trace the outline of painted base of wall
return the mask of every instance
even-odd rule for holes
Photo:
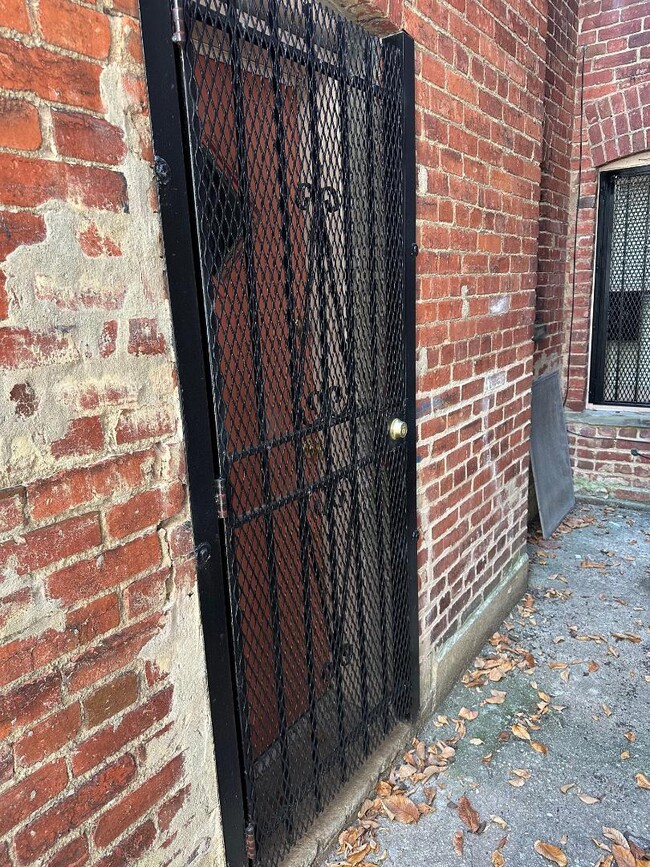
[[[626,486],[623,482],[611,479],[604,479],[597,481],[575,475],[574,480],[576,498],[583,501],[594,502],[604,506],[608,503],[617,505],[621,504],[635,507],[650,506],[650,482],[645,489]]]
[[[621,509],[630,509],[634,511],[650,512],[650,493],[646,496],[645,500],[640,500],[633,498],[628,499],[613,497],[594,496],[577,492],[576,495],[578,502],[592,504],[600,506],[614,506]]]
[[[463,625],[454,637],[441,648],[438,655],[421,663],[423,674],[421,680],[423,701],[418,724],[401,724],[371,756],[340,792],[332,803],[316,821],[306,836],[297,844],[283,863],[281,867],[310,867],[332,844],[340,832],[353,818],[376,780],[392,765],[416,732],[420,721],[433,711],[446,697],[466,667],[477,654],[484,643],[497,629],[526,590],[527,584],[528,557],[524,552],[506,567],[499,585]]]
[[[422,694],[423,698],[421,715],[425,716],[437,707],[449,693],[466,667],[478,653],[485,642],[497,629],[524,593],[527,586],[528,558],[525,551],[505,567],[502,579],[494,590],[468,619],[450,641],[441,647],[438,653],[431,656],[428,663],[428,679],[423,669],[421,678]],[[424,662],[420,664],[424,670],[427,664]]]
[[[639,410],[616,410],[601,408],[575,412],[565,411],[574,475],[574,484],[577,496],[583,498],[595,498],[602,502],[609,500],[634,504],[650,504],[650,412]]]

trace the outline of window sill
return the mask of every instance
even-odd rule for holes
[[[584,424],[602,427],[617,427],[650,429],[650,413],[641,411],[627,410],[612,410],[604,407],[603,409],[587,409],[580,412],[565,410],[565,417],[567,425],[576,424]]]

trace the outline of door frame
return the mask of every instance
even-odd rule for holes
[[[172,11],[164,0],[139,0],[158,192],[182,413],[184,445],[186,451],[190,512],[195,545],[198,592],[203,635],[216,768],[226,863],[235,867],[245,867],[254,856],[254,840],[247,845],[247,810],[243,777],[244,765],[238,717],[233,640],[231,629],[223,525],[217,514],[215,481],[220,476],[216,443],[206,328],[202,301],[202,279],[193,198],[190,148],[180,58],[173,37]],[[405,380],[407,403],[407,529],[409,668],[411,695],[409,718],[414,723],[420,711],[418,593],[417,575],[416,440],[416,359],[415,262],[418,251],[416,240],[416,198],[414,41],[403,31],[385,39],[400,48],[403,66],[403,148],[402,177],[404,187],[402,269],[404,293]]]
[[[223,529],[217,514],[215,480],[219,478],[212,409],[209,366],[203,309],[200,265],[192,199],[191,164],[178,55],[172,37],[172,20],[168,4],[159,0],[140,0],[141,22],[164,247],[182,411],[184,444],[186,452],[190,512],[195,545],[198,593],[203,634],[222,829],[227,864],[238,867],[248,864],[246,845],[246,805],[242,778],[243,766],[238,726],[232,643],[225,567]]]

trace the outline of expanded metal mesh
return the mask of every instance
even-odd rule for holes
[[[613,220],[610,240],[606,314],[606,352],[602,401],[617,404],[650,405],[650,173],[616,176],[613,187]]]
[[[389,440],[388,423],[406,412],[403,273],[402,58],[397,46],[384,43],[317,2],[251,0],[239,4],[186,2],[184,58],[219,453],[227,505],[225,532],[247,804],[260,864],[276,865],[356,768],[410,709],[409,625],[407,595],[406,443]]]

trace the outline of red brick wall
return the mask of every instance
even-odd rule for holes
[[[577,482],[582,493],[602,498],[611,496],[620,499],[645,503],[650,502],[650,417],[644,426],[635,425],[629,420],[626,427],[624,419],[619,425],[600,423],[593,418],[590,422],[579,416],[568,415],[568,431],[571,456],[577,477]],[[632,455],[633,450],[639,451],[639,456]]]
[[[573,127],[576,72],[577,10],[578,0],[549,0],[548,11],[547,56],[545,68],[544,117],[541,174],[537,293],[536,298],[536,325],[544,330],[535,346],[535,374],[539,375],[562,368],[562,354],[565,331],[565,286],[568,260],[572,255],[575,218],[575,204],[571,199],[572,182],[571,171],[571,148]]]
[[[219,848],[213,812],[217,807],[187,506],[179,411],[157,210],[137,9],[135,0],[115,0],[98,6],[61,0],[0,1],[0,382],[3,411],[0,450],[0,865],[127,865],[157,848],[170,863],[187,864],[193,852]]]
[[[451,3],[422,1],[405,5],[404,26],[417,40],[416,70],[418,197],[417,321],[420,554],[420,597],[423,659],[450,637],[523,552],[526,529],[529,413],[536,272],[545,45],[545,2],[457,0]]]
[[[0,52],[2,111],[0,163],[2,288],[0,296],[0,381],[12,412],[2,431],[1,586],[4,646],[0,653],[0,840],[0,862],[58,864],[135,863],[147,850],[167,846],[170,858],[184,864],[214,826],[215,797],[203,679],[170,328],[151,169],[151,145],[135,5],[119,0],[104,11],[81,3],[13,0],[0,5]],[[524,554],[527,508],[528,438],[536,284],[540,285],[537,313],[549,326],[549,339],[538,349],[538,370],[555,364],[560,343],[561,273],[571,215],[566,141],[573,72],[571,2],[481,0],[364,3],[360,15],[379,32],[403,26],[416,38],[418,203],[417,311],[419,572],[422,667]],[[572,406],[583,402],[593,211],[597,160],[640,143],[639,127],[612,146],[614,124],[649,124],[632,102],[648,99],[639,77],[647,46],[630,47],[633,35],[608,34],[612,14],[620,26],[644,4],[613,10],[594,0],[602,26],[592,42],[586,16],[583,39],[591,45],[585,77],[589,90],[576,319]],[[627,96],[610,98],[609,86],[623,82]]]
[[[585,51],[582,178],[578,228],[578,248],[573,339],[568,405],[572,409],[581,410],[586,403],[591,300],[595,246],[596,202],[598,170],[613,161],[650,149],[650,36],[643,26],[648,14],[647,4],[643,2],[621,4],[610,0],[583,0],[580,5],[581,27],[578,46]],[[572,168],[577,182],[580,136],[579,110],[580,92],[576,89],[576,120],[574,127]]]
[[[650,149],[650,34],[647,30],[648,3],[636,2],[617,3],[612,0],[582,0],[578,9],[581,19],[572,160],[573,182],[577,187],[580,149],[580,67],[584,50],[584,108],[582,124],[582,173],[579,205],[578,236],[573,335],[571,343],[570,372],[567,406],[573,410],[584,410],[587,398],[593,272],[594,268],[598,171],[615,161]],[[630,454],[637,441],[640,451],[650,452],[650,437],[646,428],[627,429],[624,424],[602,428],[583,423],[576,426],[571,437],[576,484],[589,493],[599,487],[616,495],[650,500],[647,481],[647,462]],[[571,265],[569,261],[566,284],[570,287]],[[565,353],[569,350],[567,334]]]

